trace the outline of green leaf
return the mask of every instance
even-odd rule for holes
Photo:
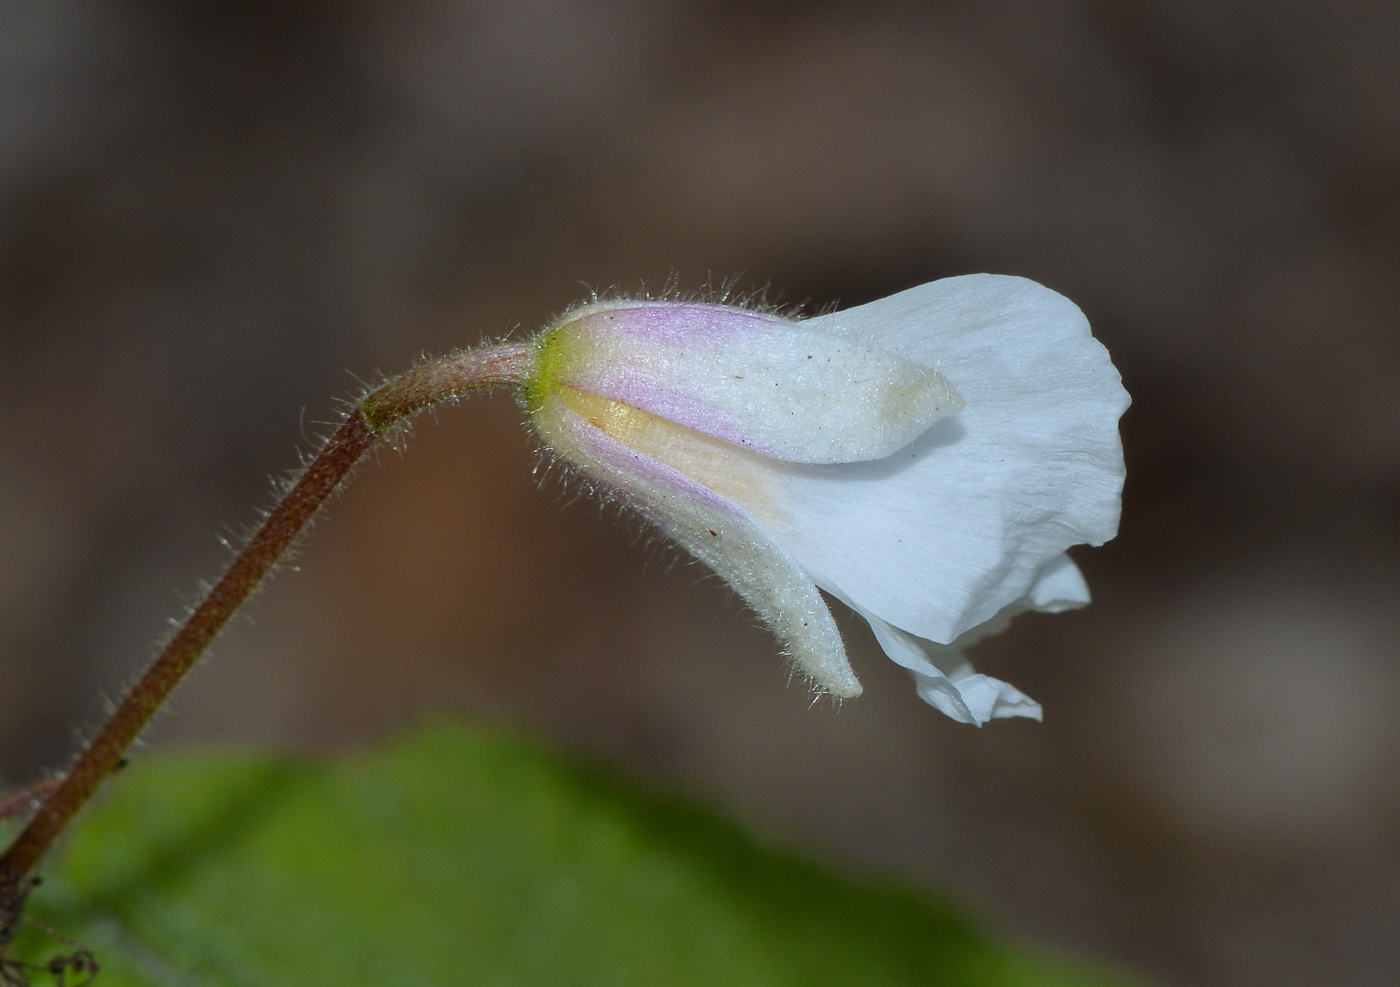
[[[756,843],[734,827],[691,805],[644,795],[598,771],[568,764],[518,738],[439,724],[372,755],[315,764],[282,756],[223,753],[146,756],[114,782],[110,798],[88,813],[50,866],[29,907],[32,915],[93,949],[102,965],[100,987],[127,985],[665,985],[1088,985],[1115,982],[1100,974],[1036,958],[987,937],[950,909],[908,888],[852,881]],[[22,954],[35,961],[68,949],[32,927],[21,938]]]

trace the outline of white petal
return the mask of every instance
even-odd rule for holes
[[[652,522],[666,535],[725,580],[785,644],[793,664],[821,690],[843,699],[859,695],[862,690],[846,658],[844,646],[830,611],[809,576],[761,523],[733,501],[635,447],[654,443],[665,450],[687,449],[687,442],[714,443],[718,441],[637,410],[562,388],[536,410],[531,419],[548,446]],[[595,419],[626,433],[627,443],[593,423]],[[729,446],[734,455],[759,459],[755,454]],[[603,408],[616,405],[611,417]]]
[[[961,408],[958,395],[932,367],[881,348],[837,326],[795,321],[735,307],[684,302],[630,301],[600,303],[567,315],[545,336],[540,358],[552,385],[562,385],[619,402],[780,460],[805,463],[839,463],[880,459],[911,442],[936,420]]]
[[[855,608],[866,619],[886,655],[910,671],[914,678],[918,696],[956,721],[980,725],[994,718],[1025,717],[1041,720],[1042,706],[1006,682],[974,672],[963,651],[985,637],[1002,632],[1015,615],[1032,610],[1053,613],[1085,605],[1090,601],[1087,585],[1077,567],[1067,555],[1060,555],[1044,567],[1026,596],[1006,607],[990,620],[967,631],[950,645],[938,644],[901,630],[868,611]],[[840,599],[840,594],[827,587],[822,587]]]
[[[911,671],[915,679],[917,695],[954,720],[979,726],[991,719],[1017,717],[1042,718],[1041,706],[1007,683],[973,671],[960,649],[920,639],[867,612],[862,612],[883,649],[892,660]]]
[[[1060,613],[1068,610],[1081,608],[1091,602],[1091,597],[1087,584],[1081,572],[1068,555],[1061,554],[1043,568],[1026,597],[1027,609],[1048,613]]]
[[[1058,613],[1086,606],[1090,601],[1089,590],[1081,572],[1068,555],[1063,554],[1053,559],[1041,570],[1026,596],[1007,605],[992,618],[962,633],[950,646],[960,649],[966,649],[986,637],[1001,633],[1015,616],[1028,611]]]
[[[879,462],[785,468],[779,500],[784,514],[770,519],[782,542],[823,587],[856,607],[926,640],[948,644],[1029,595],[1045,570],[1072,544],[1100,544],[1116,534],[1124,469],[1116,421],[1129,403],[1117,373],[1077,307],[1053,291],[1020,278],[979,275],[940,281],[812,322],[840,327],[940,370],[965,399],[964,411],[935,425],[912,444]]]
[[[1026,696],[1013,686],[997,679],[969,670],[966,675],[950,677],[949,681],[958,689],[961,697],[972,714],[974,723],[979,726],[993,719],[1028,718],[1039,721],[1044,717],[1040,704]],[[916,675],[916,692],[928,702],[929,683]]]

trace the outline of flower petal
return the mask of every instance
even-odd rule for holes
[[[1066,553],[1054,558],[1041,570],[1026,596],[1006,606],[993,617],[961,634],[950,646],[960,649],[967,649],[984,638],[998,634],[1005,630],[1015,616],[1030,611],[1049,613],[1058,613],[1083,607],[1090,602],[1090,594],[1084,576]]]
[[[1076,305],[1051,290],[1021,278],[978,275],[941,280],[861,307],[810,320],[821,326],[837,326],[943,372],[967,402],[963,412],[932,427],[914,442],[880,462],[788,468],[782,472],[782,517],[771,520],[780,540],[821,586],[857,608],[929,642],[950,643],[1028,595],[1050,563],[1074,543],[1099,544],[1116,534],[1124,469],[1116,422],[1129,402],[1116,371]]]
[[[920,639],[866,612],[862,612],[887,655],[898,664],[910,670],[915,680],[917,693],[923,700],[955,720],[980,726],[992,719],[1019,717],[1042,719],[1041,706],[1006,682],[973,671],[961,649]]]
[[[666,535],[725,580],[783,642],[795,666],[821,690],[843,699],[858,696],[862,690],[846,658],[845,649],[829,609],[807,573],[745,508],[636,447],[651,444],[670,450],[717,441],[640,410],[561,387],[534,410],[533,423],[548,446],[646,518]],[[734,454],[759,459],[754,454],[731,447]],[[750,491],[760,501],[762,492]]]
[[[1081,608],[1091,602],[1091,595],[1082,573],[1068,555],[1063,554],[1053,559],[1042,569],[1026,597],[1027,609],[1048,613],[1058,613]]]
[[[1066,554],[1051,561],[1042,571],[1026,597],[1007,606],[992,619],[964,633],[950,645],[939,644],[908,633],[865,610],[857,610],[866,619],[886,655],[912,673],[918,696],[956,721],[980,725],[994,718],[1025,717],[1041,719],[1041,706],[1008,683],[973,671],[964,650],[987,636],[1002,632],[1015,615],[1031,610],[1054,613],[1089,603],[1089,594],[1082,574]]]
[[[854,462],[883,458],[913,440],[938,419],[961,408],[959,396],[933,368],[881,348],[835,325],[800,322],[735,307],[685,302],[629,301],[598,303],[568,315],[546,334],[540,352],[546,387],[562,385],[610,399],[784,461],[808,463]]]

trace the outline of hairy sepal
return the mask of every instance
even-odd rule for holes
[[[840,698],[853,698],[863,691],[846,658],[845,649],[830,611],[810,577],[752,514],[720,494],[617,437],[620,417],[647,416],[646,428],[683,429],[643,412],[564,388],[545,394],[532,411],[532,422],[547,448],[580,470],[606,492],[639,513],[665,535],[723,578],[783,643],[794,666],[819,691]],[[600,409],[612,408],[615,420],[600,419]]]
[[[939,419],[962,409],[962,398],[937,371],[840,329],[735,307],[692,302],[614,301],[597,303],[570,313],[542,336],[538,360],[541,394],[560,385],[604,397],[785,462],[820,464],[879,460],[909,443]]]

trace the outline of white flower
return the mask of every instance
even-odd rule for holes
[[[975,275],[930,283],[864,306],[800,322],[731,306],[668,301],[607,301],[574,310],[538,336],[526,399],[533,425],[545,446],[637,511],[727,581],[783,641],[794,663],[821,691],[848,698],[861,692],[820,587],[864,616],[889,657],[913,673],[919,696],[956,720],[980,724],[995,717],[1040,716],[1040,706],[1007,684],[972,671],[961,650],[1026,609],[1054,612],[1087,604],[1089,590],[1065,549],[1078,543],[1100,544],[1116,534],[1124,469],[1116,422],[1129,403],[1117,373],[1076,305],[1034,282],[1012,277]]]

